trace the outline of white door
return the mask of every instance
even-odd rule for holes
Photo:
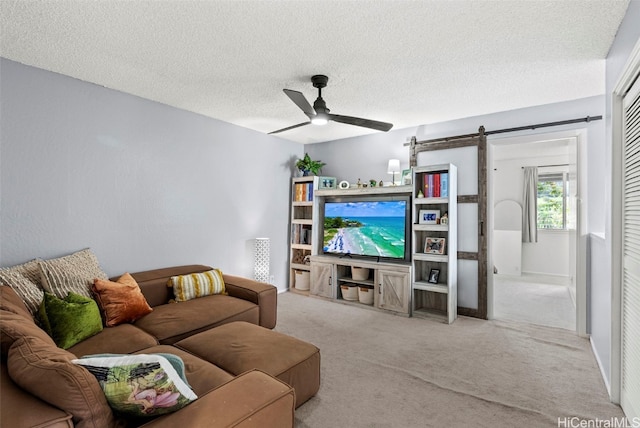
[[[624,98],[623,103],[623,172],[623,260],[621,320],[621,389],[620,394],[622,408],[630,419],[640,417],[640,81],[636,81]]]

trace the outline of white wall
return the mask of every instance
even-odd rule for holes
[[[570,258],[571,237],[569,231],[556,231],[538,230],[538,243],[522,243],[522,265],[521,269],[523,273],[563,276],[568,278],[572,276]],[[544,150],[536,156],[532,156],[526,146],[531,145],[535,147],[535,143],[517,145],[518,151],[524,156],[520,157],[494,161],[494,170],[490,171],[493,176],[493,193],[494,203],[506,200],[513,200],[523,206],[523,195],[524,177],[522,167],[527,166],[552,165],[572,163],[576,160],[570,159],[568,153],[562,154],[554,154],[559,150],[555,149],[553,155],[545,155]],[[538,173],[562,171],[562,168],[540,168]],[[498,157],[503,146],[495,146],[494,155]]]
[[[0,171],[0,266],[10,266],[36,257],[51,258],[88,247],[94,250],[104,270],[110,275],[176,265],[201,263],[216,266],[229,273],[253,277],[253,237],[271,237],[271,271],[279,288],[287,289],[289,191],[294,161],[304,153],[302,145],[60,75],[1,59],[0,64],[0,142],[1,146]]]

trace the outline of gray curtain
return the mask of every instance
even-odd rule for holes
[[[525,167],[524,172],[523,212],[522,242],[537,242],[537,188],[538,174],[537,167]]]

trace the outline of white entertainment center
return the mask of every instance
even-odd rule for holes
[[[455,185],[455,168],[447,164],[428,168],[419,168],[413,176],[413,184],[404,186],[364,187],[341,189],[313,189],[313,199],[304,208],[304,216],[297,214],[301,209],[294,192],[292,199],[292,227],[306,227],[312,239],[301,244],[297,236],[292,236],[292,255],[303,250],[310,264],[301,265],[298,258],[292,261],[290,290],[307,295],[364,307],[369,307],[405,316],[420,315],[434,316],[450,324],[456,317],[456,280],[455,243],[451,244],[456,238],[456,222],[455,209],[449,205],[450,198],[455,202],[456,194],[454,189],[448,197],[416,197],[423,188],[423,174],[435,172],[447,172],[454,175],[450,180]],[[367,197],[389,197],[395,200],[408,201],[405,242],[406,257],[396,259],[369,257],[354,257],[344,254],[331,254],[323,249],[324,244],[323,210],[325,201],[367,200]],[[431,226],[420,224],[418,216],[421,209],[433,207],[440,209],[443,213],[448,210],[448,224]],[[425,236],[432,236],[448,239],[451,250],[439,255],[424,254]],[[296,279],[304,272],[309,272],[308,281],[303,287],[296,287]],[[433,285],[428,282],[431,269],[438,269],[440,276]],[[317,179],[294,178],[294,187],[302,181],[317,184]],[[433,308],[428,307],[432,301],[437,305]],[[436,297],[446,296],[444,301]]]

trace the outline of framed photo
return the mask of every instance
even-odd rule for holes
[[[412,183],[412,170],[410,169],[406,169],[402,171],[401,180],[401,185],[411,185]]]
[[[445,250],[446,238],[428,237],[425,240],[424,253],[433,254],[441,254],[439,255],[445,254]]]
[[[438,224],[438,221],[440,217],[440,211],[438,210],[420,210],[419,213],[419,224]]]
[[[440,273],[440,269],[431,269],[429,275],[427,282],[429,283],[436,284],[438,283]]]
[[[325,177],[322,176],[318,177],[318,189],[336,189],[337,187],[337,179],[334,177]]]

